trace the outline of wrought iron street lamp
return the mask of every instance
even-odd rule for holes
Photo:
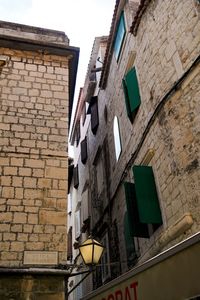
[[[72,273],[67,277],[70,277],[85,274],[85,276],[70,290],[67,294],[67,298],[71,292],[75,289],[76,289],[79,284],[84,281],[89,274],[94,271],[94,268],[99,262],[103,253],[104,247],[99,242],[95,240],[91,237],[90,237],[80,245],[79,248],[80,253],[79,254],[82,258],[85,265],[89,267],[89,270],[80,272]]]

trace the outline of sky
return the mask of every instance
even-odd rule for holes
[[[80,47],[80,54],[74,102],[76,102],[81,87],[83,86],[92,48],[93,42],[95,37],[98,36],[108,35],[110,28],[114,10],[115,0],[37,0],[0,0],[0,20],[14,22],[23,24],[64,31],[70,40],[70,46]]]

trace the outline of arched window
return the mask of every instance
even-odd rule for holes
[[[121,147],[121,140],[120,135],[119,124],[118,119],[115,115],[114,119],[113,128],[114,139],[115,147],[116,160],[118,160],[121,153],[122,148]]]

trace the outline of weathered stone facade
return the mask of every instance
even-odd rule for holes
[[[87,113],[89,105],[90,97],[94,95],[98,95],[99,87],[100,71],[96,72],[95,70],[102,67],[102,63],[97,61],[97,57],[101,61],[103,61],[107,42],[107,37],[104,36],[100,37],[96,37],[94,41],[85,81],[84,87],[80,89],[80,92],[71,131],[70,142],[73,146],[74,153],[73,168],[78,167],[78,186],[74,187],[76,181],[72,178],[70,186],[70,198],[71,203],[68,212],[68,228],[71,228],[72,232],[72,245],[80,244],[86,240],[90,234],[90,218],[92,210],[92,205],[91,201],[92,197],[91,193],[91,185],[90,181],[91,179],[90,168],[92,162],[90,156],[91,152],[89,147],[92,147],[92,135],[88,134],[90,130],[90,115]],[[80,299],[85,292],[86,291],[92,290],[92,277],[90,274],[81,285],[70,294],[69,299]],[[86,139],[87,141],[86,162],[82,164],[82,154],[81,143]],[[73,260],[76,259],[79,253],[79,250],[76,246],[72,248],[72,256]],[[81,275],[75,277],[71,282],[73,286],[81,280]],[[72,286],[69,281],[70,290]]]
[[[1,178],[0,201],[0,266],[13,268],[25,266],[30,267],[53,266],[64,265],[67,261],[67,212],[68,168],[68,125],[71,112],[69,108],[72,104],[77,65],[78,49],[70,46],[67,36],[62,32],[37,28],[16,24],[0,22],[0,59],[4,64],[1,69],[0,80],[0,164]],[[75,68],[70,64],[75,60]]]
[[[116,1],[116,5],[100,82],[100,89],[98,95],[98,106],[99,126],[95,135],[88,127],[87,138],[90,195],[91,219],[91,232],[102,241],[108,235],[109,272],[106,279],[102,278],[102,272],[97,268],[94,287],[99,286],[126,271],[135,265],[139,264],[194,234],[200,230],[200,214],[199,191],[200,176],[199,159],[200,146],[199,133],[199,95],[200,69],[199,65],[200,41],[199,29],[200,29],[199,1],[147,1]],[[124,217],[127,210],[123,181],[134,182],[132,171],[133,165],[147,165],[153,168],[163,223],[157,230],[151,228],[150,238],[132,238],[135,249],[135,261],[129,265],[125,240],[125,234]],[[141,103],[131,123],[127,115],[122,80],[133,66],[136,70],[141,100]],[[114,46],[116,33],[122,11],[124,15],[126,31],[117,61],[114,54]],[[113,127],[113,122],[116,115],[119,121],[121,145],[122,149],[118,160],[116,160]],[[102,176],[99,170],[99,161],[103,167]]]
[[[110,152],[114,154],[113,119],[116,114],[119,118],[122,147],[122,153],[120,159],[117,163],[115,157],[111,154],[111,197],[116,197],[113,216],[118,216],[118,221],[123,230],[121,210],[124,205],[123,187],[118,185],[124,180],[132,180],[132,165],[140,165],[148,150],[153,149],[155,153],[149,165],[153,167],[159,194],[161,208],[163,215],[163,227],[156,231],[150,239],[139,243],[141,255],[140,260],[144,254],[145,259],[172,245],[199,230],[199,199],[198,195],[199,177],[199,118],[198,114],[199,80],[199,63],[192,65],[199,55],[200,39],[197,33],[199,26],[199,15],[193,2],[176,3],[172,1],[156,1],[149,3],[140,23],[136,37],[126,34],[119,62],[112,58],[106,88],[99,102],[102,103],[103,99],[109,99],[105,103],[109,110],[107,128],[110,128],[108,136]],[[122,86],[122,79],[125,74],[131,50],[135,56],[134,64],[137,70],[141,99],[141,105],[132,125],[127,117]],[[181,228],[175,226],[182,222],[186,224]],[[123,249],[123,240],[119,249]],[[183,77],[180,83],[175,85]],[[125,257],[125,253],[121,255]]]

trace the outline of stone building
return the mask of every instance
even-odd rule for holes
[[[90,232],[103,243],[106,249],[100,265],[93,276],[93,289],[97,288],[117,277],[113,282],[119,283],[120,275],[141,265],[148,260],[190,238],[196,234],[199,238],[200,222],[199,184],[200,180],[199,155],[200,151],[199,126],[199,115],[200,69],[199,65],[200,57],[200,5],[199,1],[163,1],[157,0],[125,1],[121,0],[116,2],[102,70],[97,94],[91,94],[88,112],[92,117],[87,133],[87,153],[88,159],[84,167],[89,169],[88,187],[90,214]],[[110,282],[110,294],[105,292],[109,285],[100,289],[101,293],[95,292],[82,299],[118,299]],[[200,293],[196,280],[190,280],[191,290],[179,295],[166,295],[167,299],[187,299]],[[155,297],[142,294],[146,291],[138,288],[138,299],[161,299],[159,295]],[[94,109],[94,104],[99,109],[97,114]],[[92,118],[96,120],[94,128]],[[180,275],[177,280],[184,280]],[[121,291],[115,291],[121,295]]]
[[[87,155],[91,152],[88,147],[91,143],[90,138],[92,138],[91,131],[91,123],[95,119],[91,120],[91,116],[88,112],[90,109],[89,103],[92,96],[96,97],[99,92],[99,84],[101,71],[107,43],[107,37],[103,36],[95,38],[92,50],[84,85],[80,90],[79,96],[71,131],[70,138],[70,142],[74,150],[74,157],[72,167],[73,176],[69,178],[68,216],[68,228],[69,244],[71,245],[71,249],[69,249],[69,254],[70,252],[72,257],[68,256],[69,262],[76,262],[76,264],[81,263],[79,259],[77,260],[79,252],[77,246],[85,240],[90,234],[91,209],[90,181],[91,177],[90,172],[90,157]],[[85,290],[92,290],[92,279],[91,276],[86,280],[70,295],[70,299],[80,299]],[[71,283],[71,288],[82,279],[80,275],[70,281]]]
[[[69,40],[65,33],[57,31],[0,21],[0,28],[0,169],[1,173],[0,204],[0,264],[1,268],[0,299],[33,299],[64,299],[64,275],[58,273],[67,263],[67,201],[68,179],[68,131],[71,114],[78,61],[79,49],[69,45]],[[32,267],[36,268],[35,273],[30,271]],[[52,276],[47,274],[50,267]]]

